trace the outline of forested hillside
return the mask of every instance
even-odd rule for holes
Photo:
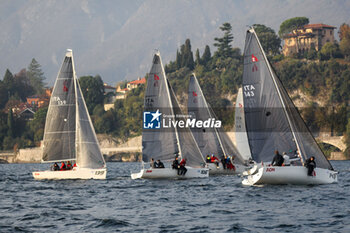
[[[339,28],[341,42],[333,44],[327,44],[319,51],[311,50],[301,55],[295,54],[285,58],[281,53],[281,39],[272,29],[264,25],[253,25],[273,67],[302,114],[307,124],[313,132],[325,131],[331,132],[335,135],[346,135],[347,145],[350,145],[350,123],[349,119],[350,81],[350,30],[348,25],[344,24]],[[191,73],[195,72],[206,97],[218,117],[223,123],[226,130],[231,130],[234,122],[234,110],[233,105],[237,91],[241,84],[243,64],[242,51],[238,48],[232,47],[232,43],[235,39],[232,33],[232,26],[228,23],[224,23],[220,28],[221,33],[212,39],[216,51],[211,51],[208,45],[201,55],[198,49],[193,49],[189,38],[175,51],[176,59],[166,64],[165,70],[173,88],[182,106],[186,107],[188,82]],[[8,110],[10,101],[21,100],[30,94],[40,93],[44,85],[40,67],[36,67],[37,72],[34,76],[30,73],[34,68],[30,66],[21,79],[19,74],[14,77],[8,70],[0,84],[1,102],[0,129],[1,149],[11,149],[37,145],[42,138],[47,108],[41,108],[35,114],[34,120],[27,122],[13,116],[12,112]],[[103,82],[100,76],[86,76],[78,78],[97,133],[105,133],[118,137],[122,140],[141,134],[144,86],[134,89],[128,93],[127,98],[114,102],[114,109],[104,110],[103,105],[110,97],[103,94]]]

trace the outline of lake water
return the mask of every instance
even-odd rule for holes
[[[255,232],[350,232],[350,161],[334,161],[333,165],[339,172],[339,183],[330,185],[310,186],[294,186],[290,185],[255,187],[246,187],[241,185],[241,178],[234,176],[220,176],[207,179],[185,180],[131,180],[130,171],[139,171],[140,163],[107,163],[109,171],[106,180],[46,181],[35,181],[31,175],[31,171],[48,168],[48,165],[36,164],[0,164],[0,232],[11,232],[15,231],[28,232],[138,232]]]

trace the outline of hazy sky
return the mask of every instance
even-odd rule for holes
[[[27,67],[33,57],[41,64],[48,83],[52,85],[58,71],[67,48],[73,49],[76,66],[77,76],[99,74],[108,83],[113,85],[122,80],[127,79],[131,80],[143,75],[150,70],[152,54],[156,48],[160,50],[165,64],[175,58],[176,50],[187,38],[191,38],[192,50],[199,48],[201,52],[208,43],[213,51],[214,37],[222,36],[218,27],[225,22],[230,22],[233,27],[234,41],[233,46],[242,48],[244,43],[244,36],[247,26],[255,23],[264,24],[278,31],[280,23],[289,18],[299,16],[305,16],[309,18],[311,23],[324,23],[339,27],[344,22],[350,23],[350,1],[340,0],[270,0],[266,1],[254,0],[143,0],[124,1],[106,0],[101,1],[93,0],[41,0],[0,0],[0,74],[4,75],[6,68],[15,73]]]

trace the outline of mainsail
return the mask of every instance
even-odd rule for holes
[[[44,140],[43,161],[50,162],[54,161],[75,160],[79,168],[100,168],[105,166],[105,162],[101,153],[93,126],[77,79],[75,73],[72,51],[68,50],[54,87],[50,102],[49,109],[47,115],[44,136]]]
[[[203,159],[200,151],[189,129],[176,127],[161,127],[158,129],[143,129],[142,135],[143,157],[143,162],[149,162],[153,157],[155,160],[159,159],[164,161],[168,161],[173,159],[175,155],[179,155],[182,158],[187,158],[187,165],[195,167],[201,166],[205,163]],[[174,121],[183,120],[182,113],[174,93],[166,77],[159,53],[155,53],[153,60],[153,63],[147,82],[144,104],[144,114],[158,111],[162,113],[162,117],[166,117],[167,121]]]
[[[203,155],[204,156],[214,154],[221,158],[225,155],[231,156],[235,156],[239,162],[244,163],[244,159],[240,154],[224,131],[218,128],[208,129],[191,129],[195,139]],[[188,113],[193,117],[198,120],[203,120],[203,121],[214,118],[217,119],[217,118],[213,110],[207,102],[204,96],[197,79],[194,73],[190,78],[188,96]]]
[[[293,155],[298,151],[303,161],[312,156],[316,157],[317,166],[322,168],[333,169],[331,165],[318,146],[305,124],[279,79],[273,71],[262,48],[254,29],[247,30],[244,52],[243,91],[246,126],[249,142],[253,159],[257,162],[270,162],[273,156],[274,150],[284,151]]]
[[[148,112],[155,112],[158,110],[164,115],[166,115],[173,119],[174,114],[167,81],[163,68],[159,53],[155,53],[153,60],[153,63],[148,77],[146,90],[144,100],[144,115]],[[168,160],[173,159],[175,155],[179,153],[178,141],[175,128],[166,128],[162,127],[159,129],[143,129],[142,134],[142,157],[144,162],[149,162],[153,158],[163,160]]]
[[[76,123],[75,119],[76,111],[76,101],[74,80],[73,67],[73,62],[71,52],[67,52],[55,83],[50,101],[46,119],[43,142],[43,152],[42,161],[47,162],[67,160],[72,160],[76,158],[75,149],[75,145]]]

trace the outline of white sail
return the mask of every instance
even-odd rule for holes
[[[105,167],[105,161],[101,152],[96,135],[94,128],[91,121],[85,101],[82,95],[81,89],[78,81],[75,75],[76,91],[77,108],[76,121],[76,162],[79,167],[84,168],[92,168],[96,169],[98,168]]]
[[[251,158],[251,154],[248,139],[245,125],[244,110],[243,95],[242,88],[239,88],[236,101],[235,114],[235,133],[236,147],[240,153],[244,160],[250,160]]]

